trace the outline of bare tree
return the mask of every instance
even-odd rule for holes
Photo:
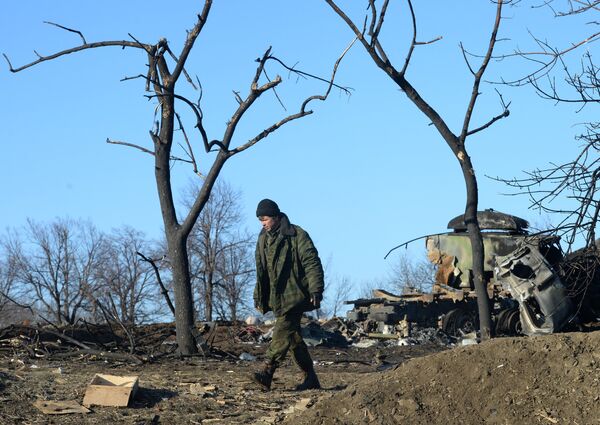
[[[525,195],[529,197],[531,207],[556,218],[553,224],[544,224],[541,230],[550,233],[556,233],[565,244],[561,247],[566,251],[565,259],[554,266],[567,288],[567,293],[577,307],[576,311],[581,320],[596,320],[600,311],[600,255],[597,228],[600,211],[600,200],[598,196],[600,169],[600,122],[593,120],[578,125],[584,130],[575,138],[579,146],[574,156],[566,161],[562,158],[552,163],[525,173],[525,177],[507,178],[495,177],[515,189],[511,195]],[[517,49],[513,54],[503,55],[502,59],[518,57],[530,66],[528,72],[513,79],[505,78],[502,83],[514,86],[530,86],[542,98],[557,103],[574,106],[574,111],[580,112],[584,109],[594,108],[600,101],[600,88],[599,69],[593,58],[594,48],[600,39],[599,23],[595,15],[600,11],[600,0],[548,0],[540,3],[540,10],[550,10],[558,22],[550,27],[559,29],[561,38],[566,32],[560,26],[560,21],[567,19],[571,22],[577,14],[587,20],[581,26],[584,36],[571,35],[572,39],[565,45],[552,45],[550,30],[541,38],[533,35],[534,48],[527,50]],[[580,49],[586,49],[581,56],[575,56]],[[582,243],[582,248],[576,249]]]
[[[346,301],[348,301],[353,287],[350,278],[346,276],[342,276],[329,281],[326,288],[326,295],[324,298],[326,301],[328,316],[338,317]]]
[[[399,66],[393,65],[380,37],[384,24],[390,0],[385,0],[376,4],[375,0],[367,0],[368,9],[361,29],[333,0],[324,0],[331,8],[347,25],[351,29],[375,64],[402,90],[413,104],[426,116],[452,151],[460,166],[466,187],[466,204],[464,218],[472,246],[473,270],[473,281],[477,297],[482,340],[489,339],[491,335],[491,315],[483,271],[484,263],[484,249],[479,225],[477,220],[478,194],[477,180],[471,159],[467,153],[466,144],[467,138],[487,128],[500,119],[509,115],[508,106],[502,101],[503,112],[478,126],[473,126],[472,117],[480,91],[480,85],[496,44],[498,30],[500,25],[503,0],[492,1],[496,4],[496,13],[491,29],[487,51],[483,56],[479,67],[475,68],[467,61],[468,67],[473,77],[472,91],[468,103],[466,104],[460,132],[456,134],[451,130],[449,125],[433,106],[422,97],[417,88],[412,85],[406,74],[411,62],[414,49],[439,40],[422,41],[417,38],[417,21],[412,1],[406,0],[412,24],[412,38],[409,42],[409,48],[403,63]],[[466,51],[463,48],[463,57],[467,60]]]
[[[6,306],[12,304],[11,297],[12,293],[14,290],[16,274],[16,270],[14,258],[6,255],[0,258],[0,313],[4,310]]]
[[[2,244],[0,244],[0,326],[4,326],[33,319],[33,310],[28,303],[30,303],[22,286],[17,284],[17,276],[16,263],[15,258],[11,256],[2,248]]]
[[[159,316],[161,312],[157,298],[159,293],[157,286],[155,273],[150,264],[142,259],[137,253],[141,252],[150,253],[153,249],[143,233],[128,226],[114,230],[107,236],[103,250],[102,265],[98,271],[98,282],[99,286],[96,297],[108,314],[128,329],[149,321]]]
[[[251,289],[253,287],[255,276],[254,254],[252,250],[253,246],[249,238],[245,237],[238,243],[229,245],[217,261],[217,267],[219,278],[215,293],[214,306],[220,318],[235,321],[239,319],[241,314],[250,310]]]
[[[597,195],[599,186],[600,168],[600,122],[592,121],[579,124],[584,130],[575,138],[580,146],[574,158],[566,161],[559,161],[527,172],[525,176],[511,179],[497,178],[517,190],[515,194],[528,195],[532,208],[562,218],[553,228],[566,242],[566,252],[572,252],[577,242],[583,240],[585,247],[596,249],[596,228],[600,211],[600,200]],[[600,2],[596,0],[574,1],[545,1],[544,6],[551,9],[556,19],[560,20],[577,15],[589,15],[593,21],[588,22],[591,29],[585,37],[573,40],[563,47],[551,45],[547,39],[533,38],[537,50],[518,50],[512,55],[534,64],[532,72],[513,80],[506,80],[505,83],[513,86],[530,85],[540,97],[556,103],[572,104],[578,111],[596,106],[600,101],[600,70],[593,60],[593,42],[600,40],[600,33],[595,15],[600,11]],[[582,47],[586,48],[578,63],[568,60],[568,56],[573,56]],[[559,200],[562,206],[556,206]]]
[[[529,197],[531,207],[559,219],[546,231],[555,233],[560,237],[566,254],[563,261],[556,265],[558,272],[566,286],[569,296],[577,307],[577,314],[583,321],[596,319],[600,310],[600,255],[597,229],[600,212],[600,199],[597,194],[600,184],[600,121],[594,120],[592,114],[592,120],[577,125],[584,130],[574,138],[579,145],[573,157],[565,161],[561,158],[554,162],[525,173],[524,177],[508,178],[495,178],[515,189],[512,195],[525,195]],[[526,64],[533,64],[532,70],[524,76],[502,82],[514,86],[531,86],[542,99],[573,106],[576,112],[595,107],[600,101],[600,70],[594,61],[594,48],[600,38],[599,23],[595,15],[600,11],[600,0],[551,0],[543,3],[544,8],[550,8],[557,21],[572,19],[577,15],[585,17],[586,21],[582,23],[583,36],[572,35],[572,39],[565,45],[553,45],[548,34],[544,34],[544,38],[534,37],[535,50],[518,50],[512,55],[525,60]],[[582,49],[586,49],[579,57],[576,52]],[[560,22],[556,23],[553,28],[560,28]]]
[[[413,258],[404,252],[398,258],[397,262],[391,266],[390,286],[395,292],[400,293],[417,290],[423,292],[430,291],[433,286],[436,268],[435,265],[426,258]]]
[[[557,101],[584,104],[597,102],[600,93],[596,90],[598,78],[593,71],[595,67],[589,50],[594,43],[600,39],[599,23],[592,14],[600,12],[600,2],[596,0],[546,0],[539,3],[536,8],[541,10],[550,9],[556,19],[563,20],[571,18],[577,15],[592,16],[592,20],[585,22],[586,27],[592,29],[584,32],[586,35],[575,38],[563,46],[555,46],[548,39],[547,33],[543,38],[530,33],[535,46],[532,50],[517,48],[513,53],[500,55],[498,59],[504,59],[517,57],[525,60],[531,70],[514,78],[503,78],[502,83],[513,86],[532,85],[541,97]],[[565,58],[583,47],[588,48],[581,61],[581,72],[574,72],[570,70]],[[574,97],[566,97],[559,92],[563,82],[578,94]],[[555,73],[557,66],[564,75],[557,79]],[[562,31],[562,27],[552,25]],[[522,67],[517,68],[521,72]]]
[[[312,114],[308,106],[312,100],[325,100],[334,86],[333,82],[337,67],[343,56],[336,62],[330,79],[321,79],[327,83],[323,94],[310,96],[303,100],[297,112],[280,118],[256,135],[245,137],[246,141],[236,146],[232,142],[238,125],[246,113],[264,93],[274,91],[282,82],[281,77],[267,78],[266,65],[271,62],[284,66],[288,71],[307,77],[313,76],[288,66],[271,54],[271,48],[258,58],[256,71],[250,83],[248,93],[245,97],[234,91],[238,105],[231,116],[220,138],[209,138],[204,123],[204,115],[200,102],[202,93],[199,81],[195,84],[186,70],[186,64],[195,43],[205,26],[212,6],[212,0],[205,0],[202,11],[197,15],[197,21],[191,30],[186,32],[182,50],[177,55],[171,48],[167,40],[162,37],[157,43],[143,43],[131,35],[131,40],[88,42],[81,32],[61,25],[51,24],[79,35],[83,44],[45,56],[39,56],[34,62],[14,68],[5,54],[11,72],[19,72],[47,61],[85,50],[107,47],[127,48],[142,52],[147,58],[147,71],[142,74],[124,79],[142,79],[145,83],[146,90],[152,92],[147,97],[157,102],[157,120],[150,134],[152,149],[127,142],[108,140],[108,142],[133,147],[154,157],[155,180],[163,221],[173,282],[178,349],[183,354],[196,353],[197,349],[193,335],[194,319],[193,297],[187,246],[187,241],[197,219],[208,201],[213,185],[227,160],[251,147],[287,123]],[[180,219],[176,211],[171,182],[171,163],[178,160],[190,164],[194,172],[202,177],[197,197],[188,212]],[[191,141],[186,132],[177,110],[180,104],[189,109],[195,118],[194,126],[202,148],[212,163],[203,174]],[[199,100],[195,102],[177,92],[176,86],[182,74],[188,82],[199,90]],[[183,155],[179,158],[173,154],[174,132],[181,129]],[[238,140],[243,138],[236,135]]]
[[[251,242],[251,238],[246,231],[240,228],[242,217],[240,201],[240,192],[234,190],[228,183],[221,181],[215,185],[208,200],[197,221],[188,240],[188,246],[193,287],[198,295],[198,305],[204,307],[201,316],[206,320],[212,320],[214,307],[215,291],[236,281],[237,276],[231,273],[241,273],[240,278],[252,271],[253,267],[248,267],[246,259],[238,256],[248,254],[248,246]],[[184,202],[193,202],[197,197],[198,188],[190,184],[188,192],[184,197]],[[230,282],[225,282],[226,277]],[[236,290],[235,286],[231,290]]]
[[[3,237],[0,241],[0,326],[5,326],[11,324],[32,320],[34,317],[34,311],[31,304],[33,302],[24,286],[18,283],[17,274],[17,262],[15,257],[9,253],[7,240]]]
[[[373,298],[373,290],[381,289],[385,290],[389,289],[389,280],[381,278],[373,278],[375,279],[366,280],[360,283],[360,290],[359,294],[358,294],[360,298]]]
[[[10,236],[7,243],[8,253],[15,261],[17,283],[22,284],[30,293],[31,299],[37,303],[42,314],[48,314],[48,320],[55,324],[74,324],[88,308],[93,294],[99,286],[96,277],[101,257],[101,252],[103,241],[102,236],[90,222],[67,219],[58,219],[52,223],[42,224],[28,219],[23,236],[14,232]]]

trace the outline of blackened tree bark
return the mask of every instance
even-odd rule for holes
[[[146,74],[124,79],[127,80],[140,78],[146,81],[146,90],[152,92],[147,98],[157,100],[160,117],[156,129],[149,132],[153,145],[151,149],[125,142],[107,140],[107,142],[133,147],[154,156],[155,179],[163,221],[172,276],[175,302],[175,318],[179,353],[190,354],[198,352],[193,336],[194,312],[187,244],[187,240],[196,221],[207,201],[217,178],[225,163],[231,157],[248,149],[287,123],[311,114],[312,110],[306,109],[312,100],[325,100],[334,86],[347,92],[347,90],[333,83],[337,67],[348,48],[336,62],[330,80],[320,79],[327,83],[324,93],[306,98],[301,104],[298,112],[282,118],[239,146],[231,146],[236,127],[244,115],[263,93],[274,90],[283,80],[278,76],[263,83],[258,81],[266,74],[265,66],[268,61],[273,61],[284,66],[288,71],[311,77],[311,75],[286,66],[277,58],[271,55],[270,48],[257,60],[258,64],[249,92],[245,98],[236,93],[237,107],[226,126],[222,138],[209,140],[203,124],[203,113],[199,101],[195,103],[176,92],[176,85],[183,73],[189,83],[195,86],[184,67],[195,42],[205,26],[212,6],[212,0],[205,0],[203,8],[193,28],[187,32],[185,42],[179,56],[174,54],[165,38],[154,44],[141,43],[132,36],[132,41],[119,40],[88,43],[81,32],[57,24],[53,25],[79,35],[82,41],[81,45],[46,56],[38,55],[38,59],[21,67],[14,68],[5,54],[11,72],[19,72],[41,63],[84,50],[105,47],[131,48],[144,52],[148,61]],[[201,175],[192,147],[176,109],[176,101],[191,109],[196,118],[195,124],[205,152],[217,153],[203,180],[198,195],[186,215],[180,220],[177,215],[172,190],[170,169],[172,162],[177,160],[189,163],[196,174]],[[173,156],[174,130],[181,130],[187,146],[185,159]]]
[[[417,22],[411,0],[407,0],[412,22],[413,37],[402,68],[397,68],[391,63],[379,37],[384,24],[387,10],[390,0],[384,0],[377,8],[375,0],[368,0],[369,13],[365,18],[362,31],[352,20],[333,0],[324,0],[333,10],[350,28],[359,40],[375,64],[390,77],[416,107],[430,120],[451,150],[458,161],[465,181],[466,193],[465,221],[472,247],[473,267],[473,280],[477,297],[481,335],[483,341],[491,337],[491,318],[488,295],[483,273],[484,259],[484,247],[477,218],[478,198],[478,189],[476,175],[465,145],[467,137],[485,129],[498,120],[509,115],[508,106],[503,103],[504,111],[479,127],[471,129],[471,119],[479,93],[480,82],[489,62],[496,42],[497,32],[500,25],[503,0],[493,1],[497,4],[495,20],[492,27],[488,48],[477,71],[468,66],[473,75],[472,93],[464,115],[461,132],[457,135],[452,132],[446,122],[428,102],[422,98],[418,90],[411,84],[406,75],[414,49],[419,46],[437,41],[422,42],[417,40]]]

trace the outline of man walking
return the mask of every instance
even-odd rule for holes
[[[251,378],[265,390],[270,389],[274,372],[290,350],[294,361],[304,374],[304,381],[295,390],[319,389],[320,385],[307,347],[301,336],[301,320],[303,312],[320,308],[324,286],[324,273],[318,253],[308,233],[298,226],[291,224],[286,214],[282,213],[276,203],[269,199],[263,199],[258,204],[256,214],[262,225],[262,229],[259,235],[256,248],[256,265],[257,279],[254,295],[255,307],[263,314],[272,310],[276,318],[271,342],[266,353],[266,361],[263,369],[253,374]]]

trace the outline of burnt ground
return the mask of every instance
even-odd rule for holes
[[[216,355],[181,358],[159,354],[169,346],[161,343],[151,357],[137,356],[145,361],[140,364],[124,359],[109,359],[83,350],[71,349],[76,354],[61,358],[23,347],[22,330],[4,335],[0,359],[0,424],[264,424],[277,423],[300,424],[574,424],[600,424],[600,332],[574,332],[541,337],[501,338],[477,345],[449,347],[433,343],[405,346],[379,344],[368,348],[310,347],[323,388],[299,393],[293,390],[301,378],[290,361],[277,371],[272,392],[259,391],[250,381],[248,375],[259,366],[267,344],[240,338],[240,327],[226,327],[210,341]],[[90,414],[46,415],[32,405],[38,400],[75,401],[81,403],[87,386],[96,372],[122,376],[139,375],[140,390],[128,408],[92,406]],[[252,361],[238,360],[242,353],[253,354],[257,359]]]

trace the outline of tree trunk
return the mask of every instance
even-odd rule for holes
[[[205,320],[210,321],[212,320],[213,312],[213,295],[214,281],[213,283],[214,275],[210,270],[207,274],[207,277],[205,283],[204,299],[205,303],[204,308]],[[213,268],[213,264],[210,264],[209,267]]]
[[[178,222],[174,204],[171,183],[170,165],[174,126],[174,96],[167,96],[161,99],[161,105],[162,113],[160,131],[159,136],[153,135],[155,158],[155,177],[168,247],[168,254],[171,262],[171,266],[175,299],[175,311],[176,333],[179,353],[187,355],[196,353],[197,349],[192,332],[194,325],[193,301],[187,249],[187,238],[190,232],[183,232]],[[170,87],[169,93],[173,93],[174,87]]]
[[[232,322],[236,322],[238,318],[237,317],[237,306],[235,301],[234,300],[231,304],[230,311],[231,311],[230,314]]]
[[[472,261],[473,281],[477,297],[477,301],[479,316],[479,325],[482,340],[487,340],[491,338],[491,324],[490,305],[487,290],[487,283],[484,278],[484,247],[481,232],[477,218],[478,200],[478,188],[476,176],[473,170],[471,161],[469,156],[463,150],[464,156],[459,156],[461,166],[465,182],[467,195],[467,200],[464,218],[472,249]]]
[[[194,326],[194,321],[193,300],[190,279],[187,248],[185,239],[180,237],[176,237],[168,240],[168,250],[171,263],[175,301],[175,311],[176,333],[178,349],[181,354],[191,354],[197,352],[197,348],[191,330]]]

